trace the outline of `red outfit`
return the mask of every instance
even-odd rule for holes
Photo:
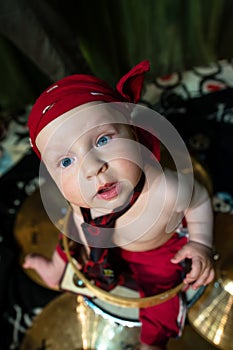
[[[182,280],[182,275],[183,267],[179,264],[173,264],[170,261],[177,251],[181,249],[183,245],[187,243],[187,238],[174,234],[175,235],[161,247],[152,250],[141,252],[133,252],[122,249],[122,258],[128,262],[133,273],[134,278],[138,284],[139,292],[142,297],[157,294],[166,291],[180,283]],[[153,345],[165,346],[170,337],[175,337],[179,335],[182,328],[185,317],[185,306],[181,293],[169,300],[156,306],[140,309],[140,321],[142,322],[141,341],[146,344]]]

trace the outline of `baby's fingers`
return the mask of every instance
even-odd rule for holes
[[[172,263],[176,264],[182,262],[185,258],[189,257],[186,254],[185,250],[183,248],[177,252],[171,260]]]
[[[196,289],[200,287],[201,286],[206,286],[213,281],[215,273],[214,274],[214,269],[206,269],[203,274],[195,281],[192,287],[194,289]]]
[[[184,281],[185,284],[191,284],[197,280],[200,275],[202,269],[202,265],[200,261],[201,260],[198,260],[194,262],[193,260],[191,270],[189,273],[187,273],[185,278]]]

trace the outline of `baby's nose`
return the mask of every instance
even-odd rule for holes
[[[104,161],[100,159],[94,158],[92,157],[89,161],[85,161],[85,164],[83,164],[83,170],[86,178],[89,179],[98,175],[101,173],[103,173],[107,170],[108,166],[108,164]]]

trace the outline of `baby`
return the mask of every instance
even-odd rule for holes
[[[76,227],[77,237],[71,237],[86,249],[87,261],[86,266],[78,265],[90,278],[95,278],[96,267],[104,263],[109,268],[108,252],[117,249],[116,263],[123,261],[129,266],[141,296],[148,296],[160,293],[173,287],[182,281],[196,289],[211,282],[214,277],[212,257],[212,206],[207,192],[196,180],[192,189],[186,176],[161,167],[159,161],[159,143],[155,135],[133,123],[131,117],[140,98],[145,74],[149,69],[149,61],[143,61],[137,65],[117,82],[116,91],[103,81],[93,76],[79,74],[67,77],[50,86],[37,100],[31,111],[28,122],[32,147],[45,166],[72,210],[72,219]],[[140,310],[141,332],[141,350],[157,350],[166,349],[168,340],[181,334],[184,317],[180,314],[185,311],[182,295],[178,294],[169,300],[158,305]],[[40,256],[26,256],[24,264],[24,268],[34,268],[49,286],[58,285],[66,265],[66,259],[59,244],[50,261]],[[109,290],[120,280],[100,275],[105,270],[100,268],[101,273],[96,275],[97,284]],[[179,235],[176,231],[185,220],[189,233],[188,237]],[[192,261],[191,270],[184,276],[184,262],[187,258]],[[182,190],[178,191],[181,182]]]

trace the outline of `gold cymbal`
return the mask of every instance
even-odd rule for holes
[[[193,170],[195,179],[199,181],[207,190],[210,195],[212,194],[213,190],[213,185],[211,177],[206,168],[198,161],[193,157],[191,158],[192,160]]]
[[[205,292],[192,307],[188,315],[188,318],[194,329],[206,339],[217,347],[224,350],[232,350],[233,348],[232,336],[233,318],[233,281],[229,278],[228,280],[224,280],[222,285],[221,281],[211,284],[207,287]]]
[[[82,296],[75,296],[74,294],[65,292],[47,305],[44,309],[41,314],[36,317],[31,328],[27,332],[21,346],[20,350],[35,350],[39,349],[64,350],[97,350],[108,349],[108,350],[131,349],[136,349],[139,343],[140,326],[135,326],[129,327],[119,324],[99,313],[100,309],[96,312],[88,304]]]
[[[225,350],[233,350],[232,331],[233,333],[233,241],[232,237],[233,231],[233,215],[220,213],[216,215],[215,224],[215,245],[217,250],[220,254],[220,259],[216,264],[216,280],[208,286],[203,294],[191,308],[188,313],[188,319],[195,330],[208,341],[213,344],[218,348]]]
[[[214,226],[214,244],[216,249],[220,256],[220,259],[216,262],[216,266],[217,278],[218,278],[224,269],[230,267],[230,265],[233,265],[233,214],[217,213],[215,217]]]
[[[140,326],[132,324],[128,326],[119,323],[104,312],[104,309],[96,309],[90,306],[84,297],[65,292],[52,301],[43,309],[42,313],[35,318],[33,323],[26,333],[21,345],[20,350],[36,350],[40,349],[63,350],[101,350],[105,349],[109,350],[130,349],[139,350],[139,344]],[[168,346],[168,350],[194,350],[198,349],[207,350],[214,350],[216,348],[199,336],[190,326],[186,325],[183,336],[179,339],[170,339]]]
[[[25,255],[30,254],[41,254],[47,258],[51,258],[58,240],[59,231],[58,230],[48,217],[46,212],[43,206],[39,189],[34,194],[28,197],[24,202],[16,218],[16,221],[14,227],[14,236],[20,250],[20,264],[22,265]],[[48,288],[48,287],[43,281],[37,273],[32,269],[24,269],[25,272],[32,280],[41,285]]]

